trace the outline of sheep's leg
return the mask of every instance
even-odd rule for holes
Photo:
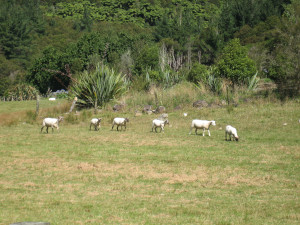
[[[42,131],[44,127],[45,126],[42,126],[41,131],[42,134]]]
[[[161,126],[161,130],[164,134],[164,128],[165,127]]]
[[[52,130],[52,134],[54,131],[54,130],[53,126],[51,126]]]
[[[48,134],[48,127],[49,129],[48,125],[46,130],[47,132]]]
[[[225,132],[225,141],[227,141],[227,132]]]
[[[210,133],[209,129],[207,130],[209,135],[210,136],[211,136]]]
[[[189,136],[191,134],[193,127],[191,127],[190,129]]]
[[[205,128],[203,128],[203,136],[205,136]]]
[[[115,124],[113,122],[112,127],[112,131],[113,129]]]

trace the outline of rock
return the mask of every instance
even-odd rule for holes
[[[183,108],[179,105],[175,107],[174,110],[181,110]]]
[[[138,111],[135,112],[135,117],[142,116],[142,112]]]
[[[199,100],[193,103],[193,107],[197,108],[206,107],[208,106],[208,103],[204,100]]]
[[[212,108],[216,108],[221,107],[219,105],[215,103],[210,103],[212,104],[207,105]]]
[[[162,113],[166,111],[165,107],[164,106],[160,106],[154,111],[157,113]]]
[[[161,114],[158,118],[159,119],[164,120],[168,118],[168,114],[166,113]]]
[[[221,105],[226,106],[224,105],[228,105],[227,104],[225,100],[222,100],[221,103]]]
[[[149,111],[152,111],[152,105],[145,105],[143,109],[143,112],[146,113]]]
[[[125,106],[125,104],[118,104],[114,105],[113,109],[114,111],[118,111],[122,110]]]
[[[188,114],[187,113],[183,113],[183,115],[185,118]]]

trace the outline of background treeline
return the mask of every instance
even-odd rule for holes
[[[138,90],[146,90],[152,83],[167,88],[184,80],[208,86],[213,93],[219,94],[224,83],[232,87],[245,85],[249,87],[259,78],[271,81],[277,84],[277,92],[280,97],[291,97],[299,95],[300,81],[300,26],[299,22],[300,4],[298,0],[263,0],[259,1],[245,0],[236,1],[228,0],[78,0],[43,0],[0,0],[0,96],[11,96],[25,92],[27,96],[35,93],[34,89],[42,94],[62,89],[72,90],[73,85],[80,89],[81,77],[99,76],[88,82],[93,82],[103,76],[110,73],[124,76],[124,86]],[[106,72],[101,72],[99,66],[106,66],[101,70]]]

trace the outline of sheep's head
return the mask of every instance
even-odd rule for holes
[[[126,120],[124,121],[129,122],[129,119],[127,118],[124,119]]]
[[[103,118],[98,118],[98,122],[100,122],[102,119]]]
[[[211,125],[216,126],[216,122],[215,121],[211,121]]]
[[[168,124],[169,126],[169,123],[168,119],[164,121],[164,124],[167,125]]]
[[[235,136],[235,141],[239,141],[239,137],[237,136]]]
[[[61,116],[59,116],[58,119],[59,122],[63,121],[63,117]]]

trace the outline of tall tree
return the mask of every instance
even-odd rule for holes
[[[219,76],[224,77],[228,79],[232,82],[233,86],[236,84],[242,83],[246,80],[245,79],[254,75],[256,71],[256,69],[254,61],[250,59],[247,55],[247,50],[245,47],[241,46],[239,39],[233,39],[227,43],[222,52],[220,59],[217,64],[217,69]]]

